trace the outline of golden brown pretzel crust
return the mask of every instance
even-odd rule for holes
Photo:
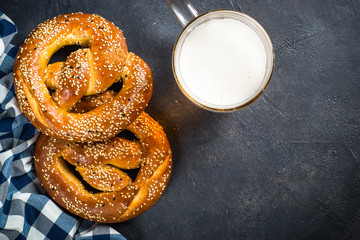
[[[61,139],[74,142],[85,142],[106,140],[116,135],[128,126],[137,118],[147,105],[151,97],[153,86],[153,82],[151,70],[141,58],[132,53],[128,53],[126,44],[122,32],[112,23],[97,15],[75,13],[56,17],[41,24],[28,37],[20,48],[15,60],[14,71],[15,88],[20,107],[24,113],[37,128],[44,134]],[[111,99],[91,111],[81,114],[69,111],[82,97],[101,93],[114,83],[123,80],[123,86],[119,93]],[[48,65],[50,57],[59,49],[64,46],[75,44],[80,45],[87,48],[77,50],[70,55],[65,62],[59,62]],[[48,88],[56,89],[55,93],[50,94]]]
[[[172,156],[168,141],[162,127],[144,112],[127,128],[139,138],[140,143],[115,137],[105,142],[99,143],[71,143],[41,134],[37,142],[35,150],[35,166],[39,179],[50,196],[59,204],[74,214],[93,221],[108,223],[125,221],[140,214],[152,206],[162,194],[168,182],[171,171]],[[68,169],[65,160],[72,164],[91,186],[102,191],[98,193],[92,193],[85,189],[84,184]],[[134,183],[120,168],[124,169],[135,168],[141,166]]]

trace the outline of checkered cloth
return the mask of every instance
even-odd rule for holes
[[[18,48],[9,43],[17,32],[15,25],[7,16],[0,12],[0,239],[76,239],[80,240],[89,239],[125,239],[122,235],[107,225],[99,224],[86,220],[78,218],[64,211],[49,198],[41,186],[35,172],[32,159],[35,142],[39,133],[36,129],[27,119],[20,110],[15,97],[12,70],[15,56]]]

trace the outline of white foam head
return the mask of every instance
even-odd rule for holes
[[[226,17],[222,16],[203,20],[199,23],[193,22],[194,26],[188,26],[178,40],[177,46],[175,48],[173,62],[178,82],[187,96],[198,104],[214,109],[233,109],[246,103],[250,100],[258,95],[265,87],[268,81],[269,75],[269,64],[272,66],[273,62],[269,63],[269,50],[269,46],[264,45],[264,39],[250,26],[239,19],[232,16]],[[270,56],[271,62],[273,56]]]

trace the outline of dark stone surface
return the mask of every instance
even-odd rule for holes
[[[172,75],[171,64],[172,47],[181,28],[164,1],[139,0],[135,1],[98,0],[82,1],[42,1],[38,0],[18,1],[0,0],[0,9],[16,23],[19,32],[12,43],[19,45],[36,25],[59,14],[81,11],[99,14],[111,21],[124,31],[129,49],[145,59],[152,69],[155,81],[154,93],[147,111],[163,125],[171,144],[174,164],[172,178],[162,198],[146,213],[128,222],[112,225],[129,239],[360,239],[360,26],[360,2],[356,0],[287,1],[213,0],[192,0],[199,13],[220,8],[241,10],[258,20],[268,32],[273,42],[276,55],[275,72],[266,93],[250,106],[234,113],[222,114],[208,112],[196,107],[185,98],[178,88]]]

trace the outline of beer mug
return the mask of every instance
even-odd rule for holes
[[[255,20],[246,14],[232,10],[215,10],[199,15],[188,0],[167,0],[168,5],[175,15],[183,28],[173,48],[172,59],[173,74],[178,85],[185,96],[198,106],[210,111],[223,112],[233,111],[244,107],[255,101],[265,90],[269,83],[274,69],[274,52],[270,38],[262,26]]]

